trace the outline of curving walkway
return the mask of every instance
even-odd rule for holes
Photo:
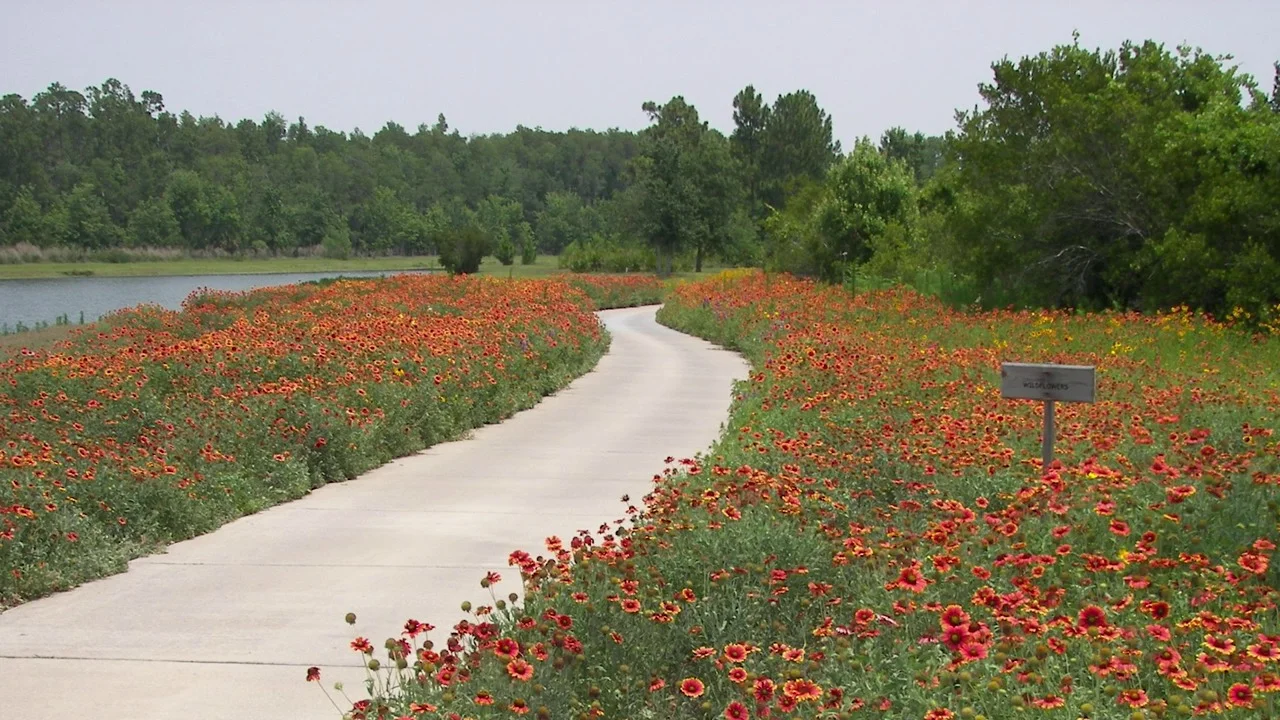
[[[612,335],[612,347],[596,369],[533,408],[502,423],[477,430],[470,439],[443,444],[389,464],[352,481],[323,487],[303,499],[238,520],[208,535],[171,546],[166,553],[134,561],[128,572],[0,613],[0,704],[5,718],[183,719],[338,718],[318,687],[303,681],[307,666],[322,666],[326,687],[341,679],[357,698],[364,675],[347,643],[360,633],[379,646],[411,617],[443,626],[460,617],[459,602],[487,599],[478,582],[487,570],[502,573],[499,597],[519,588],[518,574],[505,560],[515,547],[539,552],[546,535],[565,536],[623,515],[622,495],[644,496],[667,456],[690,457],[710,446],[728,412],[732,380],[746,377],[747,365],[736,355],[658,325],[649,307],[600,313]],[[359,615],[354,628],[342,622],[349,610]]]

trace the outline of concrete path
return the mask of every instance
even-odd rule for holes
[[[519,588],[518,572],[505,561],[514,548],[540,552],[546,535],[568,536],[624,515],[621,495],[644,496],[667,456],[690,457],[710,446],[728,412],[732,380],[746,377],[746,364],[736,355],[657,325],[652,307],[600,313],[613,336],[611,348],[595,370],[532,409],[502,423],[477,430],[470,439],[440,445],[347,482],[327,486],[297,501],[236,521],[211,534],[174,545],[165,553],[132,562],[128,572],[0,613],[0,718],[17,720],[92,717],[98,720],[312,718],[339,717],[317,686],[304,682],[305,667],[322,666],[326,686],[341,679],[353,697],[361,697],[363,674],[348,644],[357,633],[370,637],[377,648],[412,618],[444,627],[461,618],[461,600],[488,600],[478,581],[489,569],[503,574],[499,597]],[[342,622],[347,611],[359,614],[356,627]]]

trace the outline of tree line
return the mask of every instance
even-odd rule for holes
[[[465,272],[490,253],[507,263],[551,252],[575,270],[700,269],[708,258],[841,280],[864,273],[902,282],[942,277],[956,295],[984,305],[1039,305],[1155,309],[1181,304],[1221,313],[1238,306],[1257,316],[1275,311],[1280,293],[1280,90],[1266,91],[1220,56],[1147,42],[1089,51],[1075,41],[1033,56],[996,61],[974,107],[958,113],[956,130],[935,137],[897,127],[845,149],[833,138],[832,119],[808,90],[781,94],[771,104],[751,85],[732,97],[734,127],[728,136],[710,127],[682,96],[641,105],[651,122],[642,132],[518,128],[511,133],[463,137],[441,117],[412,131],[390,122],[371,136],[286,121],[278,114],[235,123],[167,111],[159,93],[137,95],[115,79],[81,93],[56,84],[28,101],[14,94],[0,99],[0,246],[142,248],[286,254],[317,247],[334,256],[356,253],[439,254],[443,263]]]

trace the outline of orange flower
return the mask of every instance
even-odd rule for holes
[[[516,658],[520,655],[520,647],[519,642],[511,638],[500,638],[495,645],[494,650],[495,655],[503,659],[512,660]]]
[[[944,630],[952,628],[967,628],[970,622],[970,616],[960,606],[952,604],[945,607],[940,617],[940,621]]]
[[[783,692],[786,696],[794,699],[800,702],[821,700],[822,694],[822,688],[816,683],[807,679],[795,679],[786,682],[783,687]]]
[[[1106,612],[1101,608],[1095,605],[1088,605],[1081,610],[1078,615],[1078,624],[1081,629],[1096,628],[1104,628],[1108,626]]]
[[[746,660],[750,651],[747,645],[740,643],[732,643],[725,646],[724,651],[724,659],[729,662],[740,663]]]
[[[1254,700],[1254,691],[1247,684],[1241,683],[1235,683],[1228,689],[1227,698],[1228,704],[1234,707],[1240,707],[1245,708],[1252,707]]]
[[[700,679],[689,677],[681,681],[680,686],[681,693],[690,698],[696,698],[701,696],[705,690],[705,685]]]
[[[532,665],[525,661],[517,658],[507,663],[506,668],[508,675],[514,679],[522,681],[527,681],[531,679],[534,673],[534,669]]]
[[[757,678],[753,684],[753,693],[756,700],[761,703],[767,703],[774,697],[775,689],[775,684],[770,678]]]
[[[1149,702],[1146,692],[1140,689],[1125,689],[1117,697],[1117,702],[1122,705],[1126,705],[1130,707],[1138,708],[1146,706]]]

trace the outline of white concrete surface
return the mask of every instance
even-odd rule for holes
[[[543,553],[543,538],[555,534],[563,538],[623,516],[622,494],[642,498],[667,456],[692,457],[715,440],[730,404],[732,380],[746,377],[747,365],[736,355],[657,325],[651,307],[600,313],[612,335],[612,347],[596,368],[556,395],[502,423],[477,430],[470,439],[444,444],[389,464],[352,481],[326,486],[299,500],[245,518],[130,565],[130,571],[0,613],[0,720],[90,717],[100,720],[249,720],[259,718],[338,718],[338,713],[314,684],[304,682],[305,667],[322,666],[326,685],[341,679],[358,698],[364,675],[347,643],[357,634],[368,636],[378,648],[410,618],[445,627],[462,618],[459,603],[489,599],[478,583],[487,570],[501,572],[500,597],[518,588],[518,572],[506,564],[512,549]],[[346,612],[358,613],[354,628],[342,622]]]

